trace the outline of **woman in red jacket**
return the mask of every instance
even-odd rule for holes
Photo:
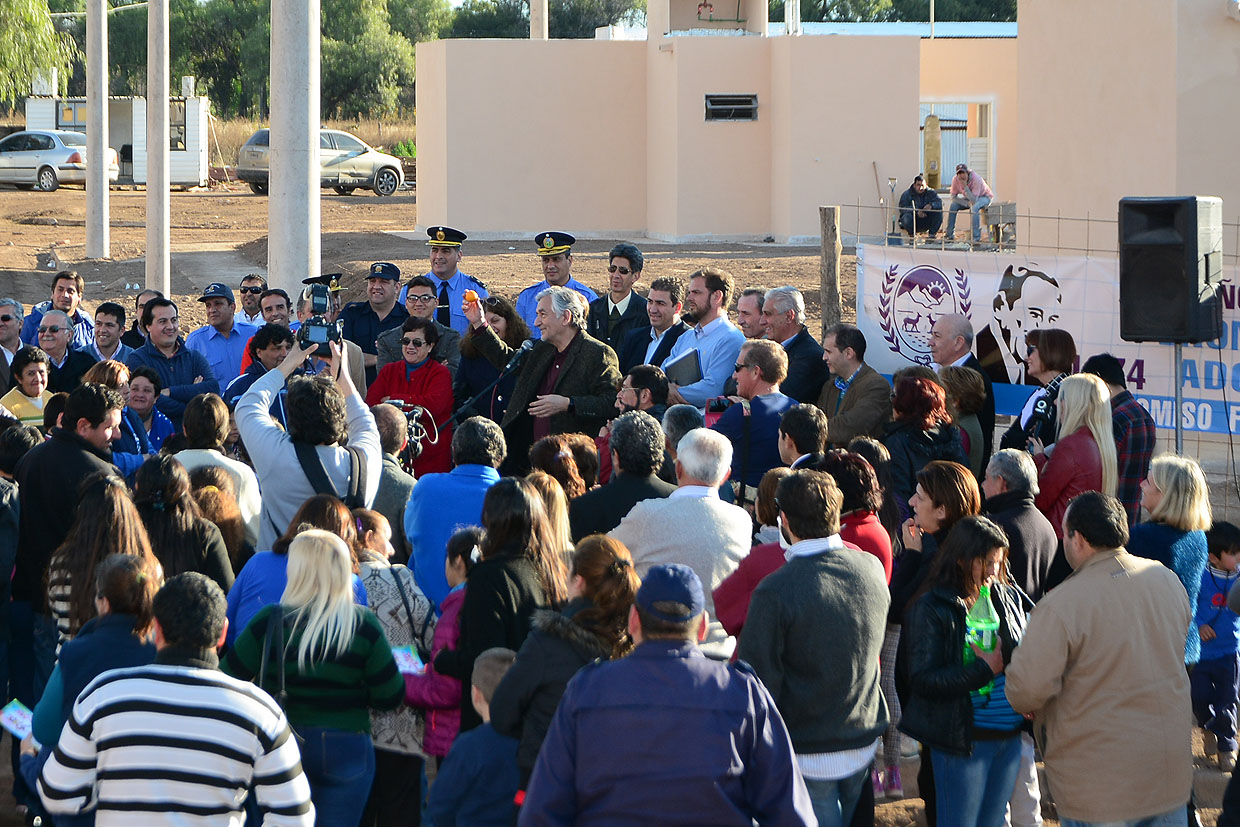
[[[421,453],[414,463],[414,475],[419,478],[428,473],[447,472],[451,470],[451,428],[446,423],[451,416],[453,407],[452,379],[449,370],[442,364],[430,358],[430,353],[439,339],[438,330],[431,320],[411,316],[402,326],[401,348],[403,360],[384,365],[367,392],[366,401],[369,406],[389,402],[406,411],[414,405],[424,408],[420,420],[428,435],[423,439]]]
[[[1057,400],[1058,439],[1047,454],[1039,440],[1031,439],[1029,445],[1039,472],[1039,493],[1035,499],[1036,506],[1048,518],[1061,540],[1063,518],[1069,502],[1080,492],[1095,490],[1114,497],[1117,486],[1117,461],[1108,388],[1097,376],[1078,374],[1065,378],[1060,386]]]
[[[876,514],[882,506],[882,497],[874,470],[865,459],[858,454],[836,449],[827,452],[814,468],[833,476],[842,494],[840,522],[840,538],[875,556],[883,566],[886,581],[890,585],[893,561],[891,540]]]

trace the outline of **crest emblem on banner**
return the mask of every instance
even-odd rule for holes
[[[879,302],[880,325],[890,350],[917,364],[930,365],[930,334],[935,321],[942,316],[955,313],[971,316],[971,300],[968,279],[963,270],[955,269],[954,276],[949,276],[937,267],[919,264],[902,271],[899,265],[890,266],[884,277]]]

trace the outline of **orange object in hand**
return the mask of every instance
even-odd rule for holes
[[[464,297],[467,302],[474,303],[478,302],[479,297],[476,291],[470,290],[465,290]]]

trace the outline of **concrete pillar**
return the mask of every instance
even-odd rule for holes
[[[108,154],[108,93],[107,0],[87,0],[86,68],[87,80],[87,217],[86,254],[88,258],[106,258],[110,256]]]
[[[549,23],[548,0],[530,0],[530,38],[534,40],[549,40]]]
[[[785,31],[787,35],[798,35],[802,34],[800,0],[785,0]]]
[[[321,250],[319,129],[320,117],[320,0],[271,0],[270,121],[269,232],[268,285],[284,289],[291,295],[302,288],[302,279],[320,275]]]
[[[146,251],[146,287],[170,296],[170,201],[169,178],[170,156],[169,101],[169,25],[168,0],[149,0],[148,11],[147,134],[147,168],[146,201],[147,240]]]

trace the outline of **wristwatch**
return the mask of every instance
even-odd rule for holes
[[[570,396],[568,403],[567,409],[567,413],[575,415],[576,411],[575,403]]]

